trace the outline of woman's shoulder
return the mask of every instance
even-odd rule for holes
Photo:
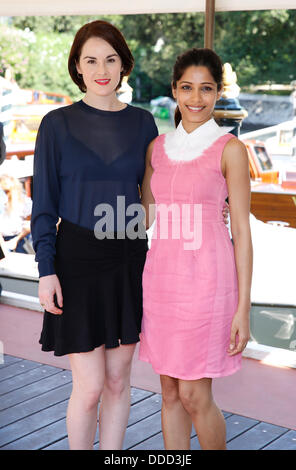
[[[135,116],[143,119],[149,121],[149,120],[154,121],[154,118],[151,112],[148,110],[139,106],[129,104],[128,106],[130,110],[131,113]]]
[[[73,103],[73,104],[65,106],[61,106],[52,110],[50,110],[47,114],[46,113],[42,119],[43,126],[44,125],[51,125],[55,126],[56,125],[60,125],[61,123],[64,119],[65,115],[70,115],[75,112],[76,112],[77,108],[77,103]]]
[[[229,133],[224,135],[229,137],[225,145],[225,151],[228,152],[244,152],[246,151],[246,147],[244,143],[236,136],[232,134]]]
[[[129,105],[130,111],[130,115],[133,116],[131,120],[134,123],[138,123],[139,136],[140,134],[147,145],[158,136],[158,129],[153,116],[149,110],[133,105]]]
[[[157,154],[163,147],[165,140],[165,138],[167,134],[160,134],[162,135],[157,135],[150,143],[147,150],[148,161],[151,163],[152,159],[152,155],[154,152],[154,162],[155,160],[155,154]]]
[[[156,135],[150,143],[151,144],[149,144],[152,149],[155,147],[163,145],[165,142],[166,136],[170,134],[171,133],[162,133],[164,134]]]
[[[248,161],[248,153],[247,149],[245,145],[239,138],[234,135],[230,134],[225,134],[230,136],[230,137],[226,143],[223,151],[223,155],[224,159],[230,163],[237,163],[242,162],[246,160]]]

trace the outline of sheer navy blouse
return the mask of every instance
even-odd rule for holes
[[[145,156],[148,145],[159,134],[151,112],[129,105],[122,110],[116,112],[100,110],[88,105],[81,100],[69,106],[60,108],[50,112],[42,119],[36,141],[34,160],[33,203],[31,226],[34,247],[40,277],[55,273],[54,262],[55,255],[56,225],[59,217],[80,226],[93,230],[98,219],[95,215],[95,209],[98,204],[110,204],[115,212],[115,230],[121,230],[125,228],[116,224],[117,196],[125,196],[125,208],[130,204],[140,203],[139,186],[142,182],[145,168]],[[127,223],[126,216],[123,224]]]

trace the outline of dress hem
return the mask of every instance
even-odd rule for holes
[[[237,367],[226,372],[214,373],[209,373],[211,372],[199,374],[191,377],[186,376],[186,377],[181,374],[172,373],[168,372],[161,372],[153,366],[151,362],[147,359],[146,359],[139,357],[139,360],[149,363],[152,367],[154,371],[155,372],[160,375],[165,375],[174,378],[184,380],[198,380],[202,378],[214,378],[225,377],[233,374],[239,371],[242,367],[241,364]]]
[[[45,352],[54,352],[54,356],[61,357],[69,354],[73,354],[90,352],[97,348],[104,345],[106,349],[113,349],[118,347],[121,345],[125,345],[136,344],[140,341],[139,337],[138,339],[124,340],[119,340],[121,341],[116,344],[114,343],[106,346],[106,344],[105,343],[101,343],[93,346],[85,347],[75,347],[71,348],[66,352],[58,352],[56,351],[54,346],[45,346],[40,342],[38,343],[42,345],[41,350]]]

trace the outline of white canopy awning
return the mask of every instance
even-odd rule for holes
[[[81,1],[75,0],[1,0],[0,5],[0,16],[20,16],[57,15],[89,15],[128,14],[159,13],[204,12],[205,8],[206,0],[85,0]],[[216,0],[215,11],[222,11],[254,10],[287,9],[296,9],[296,0]]]

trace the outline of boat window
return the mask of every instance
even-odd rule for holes
[[[265,147],[256,145],[255,144],[254,148],[260,164],[262,171],[264,171],[272,169],[272,162],[267,153]]]
[[[50,94],[45,94],[45,98],[48,100],[53,102],[54,103],[60,103],[64,102],[64,97],[62,96]]]
[[[293,129],[289,130],[282,130],[280,131],[279,140],[279,144],[282,145],[287,145],[292,143],[293,139]]]

